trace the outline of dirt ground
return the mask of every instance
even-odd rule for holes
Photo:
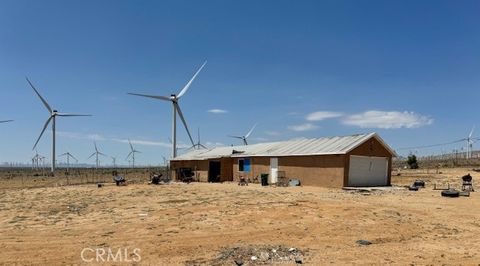
[[[476,182],[480,174],[468,169],[439,169],[439,174],[435,170],[393,172],[392,182],[395,186],[390,189],[368,192],[358,192],[316,187],[292,187],[288,188],[262,187],[256,184],[241,187],[233,183],[216,184],[198,183],[185,184],[177,183],[155,186],[140,182],[121,187],[109,183],[100,188],[93,184],[26,188],[10,187],[0,189],[0,264],[26,264],[49,265],[90,264],[123,265],[128,264],[151,265],[235,265],[234,258],[226,256],[234,250],[247,249],[282,250],[285,254],[292,250],[301,251],[301,263],[313,265],[335,264],[452,265],[479,265],[480,258],[480,192],[472,192],[470,197],[442,198],[438,190],[433,190],[433,184],[461,188],[460,176],[470,172]],[[292,260],[276,260],[260,256],[254,261],[248,259],[241,262],[248,264],[295,264]],[[96,256],[97,250],[122,251],[121,261],[106,261],[109,256]],[[417,179],[426,180],[426,188],[415,192],[402,188]],[[369,240],[372,245],[358,245],[356,240]]]

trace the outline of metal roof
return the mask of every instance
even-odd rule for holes
[[[369,139],[373,137],[377,139],[382,145],[396,157],[396,153],[375,133],[362,134],[347,136],[325,137],[321,138],[307,139],[303,138],[284,141],[265,143],[254,144],[245,146],[233,146],[219,147],[207,150],[195,150],[178,156],[171,161],[217,159],[225,157],[260,157],[264,156],[273,157],[289,156],[322,155],[345,154],[362,144]]]

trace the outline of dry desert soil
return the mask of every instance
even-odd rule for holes
[[[235,261],[246,264],[270,264],[293,265],[296,261],[311,265],[387,264],[396,265],[479,265],[480,258],[480,192],[473,192],[469,197],[443,198],[438,190],[433,190],[433,185],[461,187],[460,176],[470,172],[476,181],[480,175],[468,169],[440,169],[440,173],[425,170],[394,172],[392,177],[393,188],[370,192],[314,187],[262,187],[257,184],[242,186],[232,183],[215,184],[201,183],[175,183],[155,186],[140,182],[121,187],[109,183],[100,188],[93,184],[25,188],[13,187],[0,188],[0,264],[71,265],[97,265],[235,265]],[[426,188],[418,191],[408,191],[403,187],[416,179],[426,180]],[[121,261],[107,260],[108,256],[96,256],[97,249],[115,252],[122,251]],[[356,240],[369,240],[371,245],[359,245]],[[257,260],[250,260],[254,254]]]

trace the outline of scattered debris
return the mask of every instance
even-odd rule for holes
[[[469,197],[470,195],[470,191],[459,191],[459,196]]]
[[[370,245],[373,243],[367,240],[357,240],[356,243],[360,245]]]
[[[118,175],[117,171],[113,171],[112,173],[114,182],[115,182],[117,186],[124,185],[126,185],[126,181],[124,177],[119,175]]]
[[[162,174],[153,174],[150,179],[151,179],[150,182],[150,184],[158,185],[160,183],[160,179],[162,176]]]
[[[410,191],[417,191],[421,188],[425,188],[425,182],[422,180],[415,180],[413,184],[412,185],[407,187]]]
[[[240,177],[238,185],[241,186],[248,186],[249,180],[248,180],[244,177]]]
[[[302,257],[295,257],[295,263],[299,264],[303,264],[303,260]]]
[[[421,188],[425,188],[425,182],[422,180],[415,180],[413,184],[414,187]]]
[[[288,183],[288,186],[300,186],[301,184],[300,180],[296,179],[290,179]]]
[[[419,189],[419,187],[412,185],[414,186],[410,186],[408,187],[409,191],[418,191]]]
[[[288,263],[304,264],[304,259],[308,251],[303,251],[294,247],[277,246],[257,245],[253,245],[251,246],[241,246],[225,248],[221,249],[218,256],[211,263],[211,265],[233,265],[252,265],[265,264]]]
[[[103,187],[103,184],[99,183],[97,183],[97,187],[99,188]]]

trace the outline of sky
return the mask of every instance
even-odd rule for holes
[[[427,149],[406,149],[402,148],[451,142],[467,137],[474,124],[480,126],[477,105],[480,94],[480,30],[479,1],[249,1],[44,1],[0,0],[0,120],[14,119],[14,123],[0,123],[0,162],[28,162],[35,153],[32,148],[49,114],[26,81],[27,76],[51,106],[59,111],[92,114],[92,117],[61,117],[57,119],[57,155],[69,151],[83,163],[94,163],[93,159],[87,159],[94,151],[94,140],[102,153],[117,157],[118,164],[127,164],[126,157],[129,152],[128,138],[141,153],[136,156],[137,164],[158,165],[171,155],[170,147],[172,110],[171,102],[132,96],[127,92],[162,95],[178,94],[204,61],[208,62],[179,102],[195,141],[199,128],[202,144],[210,147],[242,143],[228,135],[245,135],[253,125],[258,124],[249,139],[250,143],[376,132],[401,155],[411,151],[423,154],[446,152],[464,147],[464,142]],[[51,157],[51,131],[47,130],[37,146],[38,154]],[[177,122],[179,147],[191,146],[182,124]],[[100,157],[102,165],[110,164],[112,159]]]

